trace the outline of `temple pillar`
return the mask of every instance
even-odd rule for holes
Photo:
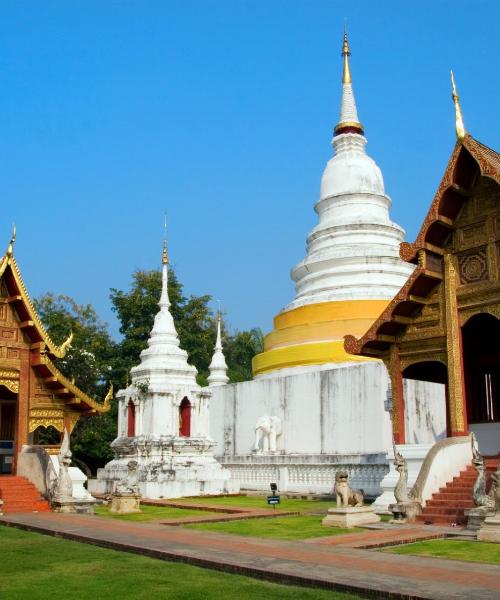
[[[444,299],[446,330],[446,342],[448,373],[447,399],[448,403],[449,426],[448,437],[468,435],[468,429],[466,409],[466,399],[463,360],[462,335],[458,315],[457,298],[456,291],[457,285],[456,281],[457,277],[454,261],[451,254],[445,254],[444,259]]]
[[[392,344],[390,349],[389,362],[388,368],[391,382],[392,394],[392,420],[393,440],[395,444],[405,444],[405,409],[404,396],[403,381],[400,361],[399,348],[396,344]]]

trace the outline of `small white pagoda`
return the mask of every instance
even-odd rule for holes
[[[162,289],[158,312],[148,342],[148,347],[141,352],[141,363],[131,370],[131,383],[126,389],[118,391],[118,436],[111,445],[116,457],[98,472],[97,480],[92,481],[91,489],[95,492],[106,493],[114,492],[117,482],[126,478],[128,461],[133,460],[138,462],[138,480],[141,496],[149,498],[169,498],[239,492],[239,482],[231,481],[229,471],[221,467],[212,454],[215,443],[209,436],[209,404],[211,396],[210,388],[201,388],[196,381],[197,369],[188,363],[186,351],[181,348],[171,313],[168,292],[168,260],[166,246],[164,242],[162,266]]]

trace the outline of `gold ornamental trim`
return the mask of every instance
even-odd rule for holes
[[[7,388],[11,392],[16,394],[19,393],[19,372],[16,370],[1,369],[0,372],[0,384]]]
[[[64,412],[60,409],[39,409],[31,409],[29,413],[28,428],[29,433],[31,433],[41,426],[46,427],[53,426],[57,431],[62,432],[64,431]]]
[[[19,381],[17,380],[8,379],[0,378],[0,385],[2,385],[7,388],[11,392],[16,394],[19,393]]]
[[[0,370],[0,378],[19,379],[19,372],[16,370]]]

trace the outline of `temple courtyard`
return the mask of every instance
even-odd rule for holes
[[[33,599],[47,597],[47,593],[83,598],[95,593],[99,598],[143,598],[157,592],[168,598],[200,598],[231,597],[233,592],[244,598],[465,598],[497,598],[500,593],[500,545],[476,541],[460,528],[415,525],[393,526],[385,519],[371,527],[347,529],[322,526],[321,522],[333,501],[284,498],[278,509],[267,508],[264,496],[241,496],[145,501],[138,514],[112,515],[105,504],[96,507],[96,515],[41,513],[14,513],[1,517],[0,540],[6,560],[0,585],[0,595],[7,600],[29,597]],[[27,575],[23,566],[27,557],[38,566]]]

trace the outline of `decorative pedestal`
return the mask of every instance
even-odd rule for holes
[[[130,493],[130,494],[121,493],[119,494],[113,494],[112,496],[110,512],[117,514],[127,514],[136,513],[140,512],[140,502],[141,494]]]
[[[86,499],[78,499],[71,497],[56,497],[51,500],[51,507],[54,512],[63,513],[93,514],[94,514],[94,506],[96,502],[95,498]]]
[[[494,517],[494,510],[482,507],[477,507],[465,510],[464,513],[468,518],[467,529],[476,531],[480,529],[484,522],[487,517]]]
[[[334,527],[347,528],[351,528],[368,524],[376,523],[380,521],[380,517],[376,514],[371,506],[363,506],[361,507],[333,508],[328,509],[328,514],[322,521],[322,525]]]
[[[396,503],[389,505],[389,511],[394,515],[390,522],[397,524],[402,524],[414,521],[416,516],[422,512],[422,507],[420,503],[415,501],[410,501],[406,502]]]
[[[500,513],[496,513],[494,516],[486,517],[478,532],[477,539],[480,541],[493,542],[500,543]]]

